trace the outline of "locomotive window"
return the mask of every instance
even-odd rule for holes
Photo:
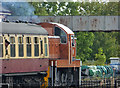
[[[67,41],[67,36],[65,32],[59,28],[57,27],[55,27],[55,36],[60,36],[61,42],[62,43],[66,43],[67,42],[66,39]]]
[[[62,30],[61,29],[61,34],[60,39],[61,37],[61,43],[66,43],[66,33]]]
[[[23,57],[24,56],[24,52],[23,41],[23,37],[18,37],[18,45],[19,49],[18,47],[19,51],[19,57]]]
[[[75,42],[73,34],[72,36],[71,34],[72,46],[75,46]]]
[[[15,37],[10,37],[10,55],[11,57],[15,57]]]
[[[3,37],[0,36],[0,57],[3,57]]]
[[[38,37],[34,37],[34,56],[39,56],[39,46]]]
[[[45,56],[47,56],[47,38],[45,36],[44,40],[45,48]]]
[[[40,40],[40,44],[41,50],[41,54],[43,54],[43,42],[44,41]]]
[[[55,34],[56,36],[60,36],[61,32],[61,29],[57,27],[55,27]]]
[[[26,37],[26,41],[27,49],[27,56],[30,57],[31,55],[31,38],[30,37]]]

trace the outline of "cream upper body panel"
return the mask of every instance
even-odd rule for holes
[[[18,23],[10,23],[0,22],[0,25],[2,25],[0,33],[0,36],[3,42],[1,44],[0,42],[0,47],[2,47],[1,51],[0,52],[2,52],[2,56],[1,54],[0,58],[7,59],[13,59],[17,58],[15,59],[24,58],[48,58],[49,56],[49,51],[48,36],[48,32],[43,28],[39,26],[30,24]],[[37,43],[36,41],[37,38]]]

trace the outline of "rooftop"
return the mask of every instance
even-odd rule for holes
[[[118,57],[110,57],[110,60],[119,60],[120,58]]]
[[[35,35],[47,35],[48,33],[44,28],[35,24],[33,24],[27,23],[29,24],[25,23],[21,23],[7,22],[9,23],[5,22],[1,22],[0,25],[1,26],[0,29],[1,27],[0,31],[1,29],[0,33],[3,34],[22,34]]]

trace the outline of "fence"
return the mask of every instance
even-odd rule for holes
[[[89,87],[96,88],[100,87],[103,88],[119,88],[120,86],[120,79],[114,79],[116,80],[112,79],[105,79],[101,80],[83,80],[82,79],[80,88],[85,88]]]
[[[67,87],[70,88],[120,88],[120,79],[114,79],[116,80],[110,79],[104,79],[100,80],[83,80],[81,81],[81,85],[79,86],[75,85],[77,86],[73,85],[72,87]],[[38,84],[29,84],[25,83],[27,84],[21,84],[17,85],[19,84],[14,84],[14,86],[13,87],[6,85],[2,85],[2,87],[0,87],[1,88],[45,88],[45,85],[41,86]],[[50,88],[51,88],[51,86],[47,87]],[[57,87],[59,87],[58,85]]]

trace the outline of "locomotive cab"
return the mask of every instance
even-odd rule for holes
[[[59,47],[59,50],[53,53],[51,53],[52,52],[54,51],[53,47],[50,51],[49,50],[50,54],[50,56],[54,56],[52,57],[50,57],[48,58],[53,59],[55,56],[56,52],[60,53],[59,57],[55,57],[58,58],[60,58],[62,60],[68,60],[69,62],[69,64],[71,64],[73,60],[74,62],[76,58],[76,41],[74,37],[74,33],[67,27],[63,25],[58,23],[54,23],[50,22],[51,23],[41,23],[37,24],[40,25],[47,30],[48,33],[50,37],[49,38],[49,42],[50,40],[49,45],[49,46],[53,46],[54,40],[51,42],[51,36],[54,36],[54,39],[58,37],[57,36],[59,37],[59,46],[55,49],[56,51]],[[55,55],[51,55],[51,54],[53,54]]]
[[[41,23],[37,24],[40,25],[47,30],[48,34],[49,46],[49,60],[50,58],[49,62],[50,70],[49,68],[50,72],[47,74],[52,74],[49,77],[49,78],[51,81],[52,87],[53,85],[58,86],[64,86],[79,85],[79,79],[80,75],[79,77],[80,69],[79,71],[80,65],[80,60],[76,60],[76,38],[74,37],[74,33],[67,27],[61,24],[57,23],[53,23],[53,22],[48,23],[44,22],[46,23]]]

